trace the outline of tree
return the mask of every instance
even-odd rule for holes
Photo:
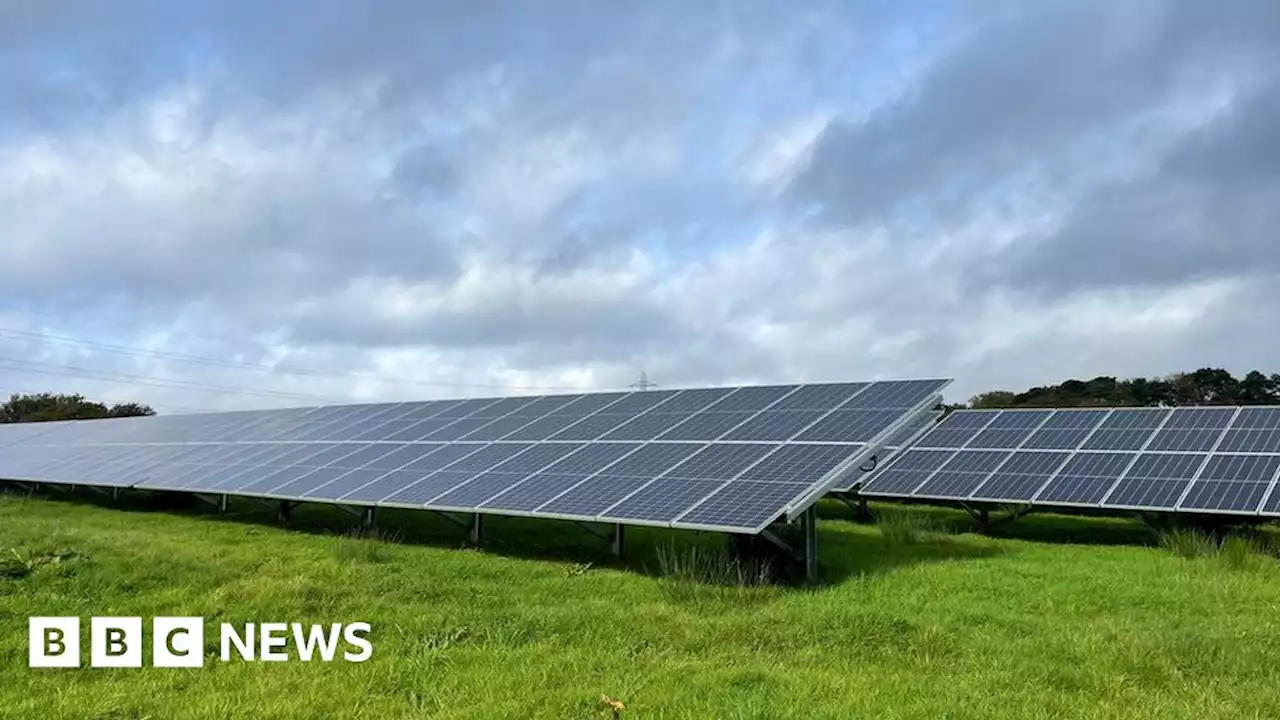
[[[102,403],[90,401],[78,394],[63,394],[42,393],[36,394],[12,395],[9,400],[0,406],[0,423],[56,421],[67,420],[96,419],[112,417],[153,416],[156,412],[147,406],[136,403],[117,404],[109,407]]]
[[[116,418],[129,417],[152,416],[156,414],[154,410],[148,406],[136,403],[130,402],[116,404],[110,407],[108,411],[109,417]]]
[[[1015,397],[1014,393],[1007,391],[997,391],[986,392],[975,396],[969,402],[970,407],[977,409],[985,409],[1006,408],[1014,406]]]
[[[1242,381],[1221,368],[1202,368],[1193,372],[1176,374],[1165,378],[1136,378],[1121,380],[1105,375],[1085,381],[1071,379],[1054,386],[1034,387],[1017,395],[1006,391],[995,391],[975,395],[968,405],[973,408],[1151,406],[1178,406],[1280,404],[1280,374],[1265,375],[1259,371],[1250,371]]]

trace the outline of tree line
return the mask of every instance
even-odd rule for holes
[[[110,405],[100,402],[91,401],[78,394],[39,393],[35,394],[12,394],[6,403],[0,404],[0,423],[35,422],[147,416],[156,415],[155,411],[148,406],[136,403],[119,403]]]
[[[946,409],[971,408],[982,409],[1033,407],[1183,406],[1280,404],[1280,372],[1267,375],[1255,369],[1239,379],[1221,368],[1203,368],[1192,372],[1175,374],[1167,377],[1118,379],[1109,375],[1086,380],[1068,380],[1056,385],[1035,387],[1020,393],[997,389],[976,395],[966,404],[945,405]],[[149,406],[137,403],[108,404],[89,400],[78,394],[15,394],[0,406],[0,423],[55,421],[156,415]]]
[[[1021,393],[999,390],[982,393],[971,398],[965,407],[980,408],[1144,406],[1180,406],[1280,404],[1280,373],[1266,375],[1254,369],[1240,379],[1221,368],[1203,368],[1192,372],[1175,374],[1167,377],[1119,379],[1105,375],[1088,380],[1068,380],[1058,385],[1035,387]]]

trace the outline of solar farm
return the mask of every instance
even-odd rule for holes
[[[940,410],[946,378],[483,398],[0,425],[0,551],[18,558],[0,578],[0,633],[21,637],[29,615],[199,615],[262,622],[272,618],[372,622],[378,654],[364,665],[230,663],[191,674],[82,670],[68,691],[65,678],[25,669],[23,647],[0,649],[0,705],[23,717],[653,717],[1264,717],[1280,702],[1280,620],[1275,601],[1279,541],[1268,522],[1280,516],[1280,407],[1232,407]],[[790,577],[764,571],[778,562],[794,565]]]

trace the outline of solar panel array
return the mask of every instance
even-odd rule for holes
[[[864,451],[933,406],[946,380],[736,387],[314,407],[284,410],[0,426],[0,479],[233,495],[285,500],[475,512],[755,533],[847,472]]]
[[[1280,516],[1280,493],[1274,492],[1280,476],[1280,407],[1253,406],[1245,407],[1209,407],[967,411],[954,412],[865,481],[859,492],[866,497],[1090,507],[1108,509]]]

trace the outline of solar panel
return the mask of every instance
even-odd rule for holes
[[[1208,454],[1141,454],[1133,463],[1102,503],[1103,507],[1128,507],[1138,509],[1173,509],[1182,495],[1208,458]]]
[[[1109,413],[1109,410],[1084,410],[1080,411],[1056,411],[1023,443],[1022,448],[1034,449],[1074,450],[1080,446]]]
[[[798,435],[795,440],[801,442],[869,442],[897,419],[901,413],[897,410],[852,410],[838,409],[829,414],[817,423]]]
[[[1173,411],[1166,409],[1145,409],[1117,408],[1107,416],[1081,448],[1091,450],[1121,450],[1134,451],[1142,449],[1157,429],[1161,427]]]
[[[944,422],[927,435],[917,441],[914,447],[923,448],[961,448],[999,416],[999,412],[983,411],[967,411],[961,410],[953,412],[945,418]]]
[[[40,429],[0,429],[0,477],[361,505],[498,513],[755,533],[783,514],[799,512],[834,483],[853,474],[854,465],[896,432],[925,419],[946,380],[713,388],[326,406],[262,411],[44,424]]]
[[[786,483],[743,481],[733,481],[713,493],[694,507],[676,518],[678,525],[689,526],[722,527],[740,525],[755,526],[766,522],[777,514],[778,507],[803,493],[809,486],[805,483]]]
[[[971,494],[971,499],[979,499],[994,502],[1007,502],[1014,503],[1030,501],[1064,463],[1071,454],[1065,452],[1016,452]]]
[[[1208,510],[1224,512],[1256,512],[1280,470],[1280,456],[1235,455],[1221,454],[1212,456],[1178,506],[1181,510]]]
[[[1152,438],[1146,449],[1152,451],[1208,451],[1213,449],[1237,412],[1236,408],[1188,408],[1172,414],[1166,423]]]
[[[539,507],[535,512],[557,516],[565,516],[586,519],[594,518],[607,509],[667,470],[691,456],[704,446],[697,444],[673,443],[652,443],[643,446],[619,460],[601,469],[598,473]]]
[[[902,453],[886,468],[875,473],[863,486],[860,493],[864,495],[908,497],[936,471],[955,455],[955,450],[941,450],[913,448]]]
[[[1016,449],[1052,415],[1051,410],[1030,410],[1028,411],[1005,411],[998,415],[967,443],[967,448]]]
[[[1280,408],[1268,408],[1247,407],[1241,409],[1240,413],[1225,434],[1219,447],[1222,452],[1243,452],[1280,453]]]
[[[907,498],[1090,507],[1126,510],[1280,514],[1276,490],[1280,459],[1280,407],[1187,407],[1183,408],[1142,408],[975,411],[954,411],[903,451],[867,475],[859,492],[866,497]]]
[[[585,446],[577,452],[550,464],[525,480],[481,504],[483,508],[521,512],[531,512],[592,476],[595,472],[608,466],[636,450],[640,445],[633,443],[598,443]]]
[[[984,482],[989,475],[1002,465],[1011,453],[1007,451],[985,450],[961,450],[955,454],[912,493],[916,497],[947,499],[965,499]]]

